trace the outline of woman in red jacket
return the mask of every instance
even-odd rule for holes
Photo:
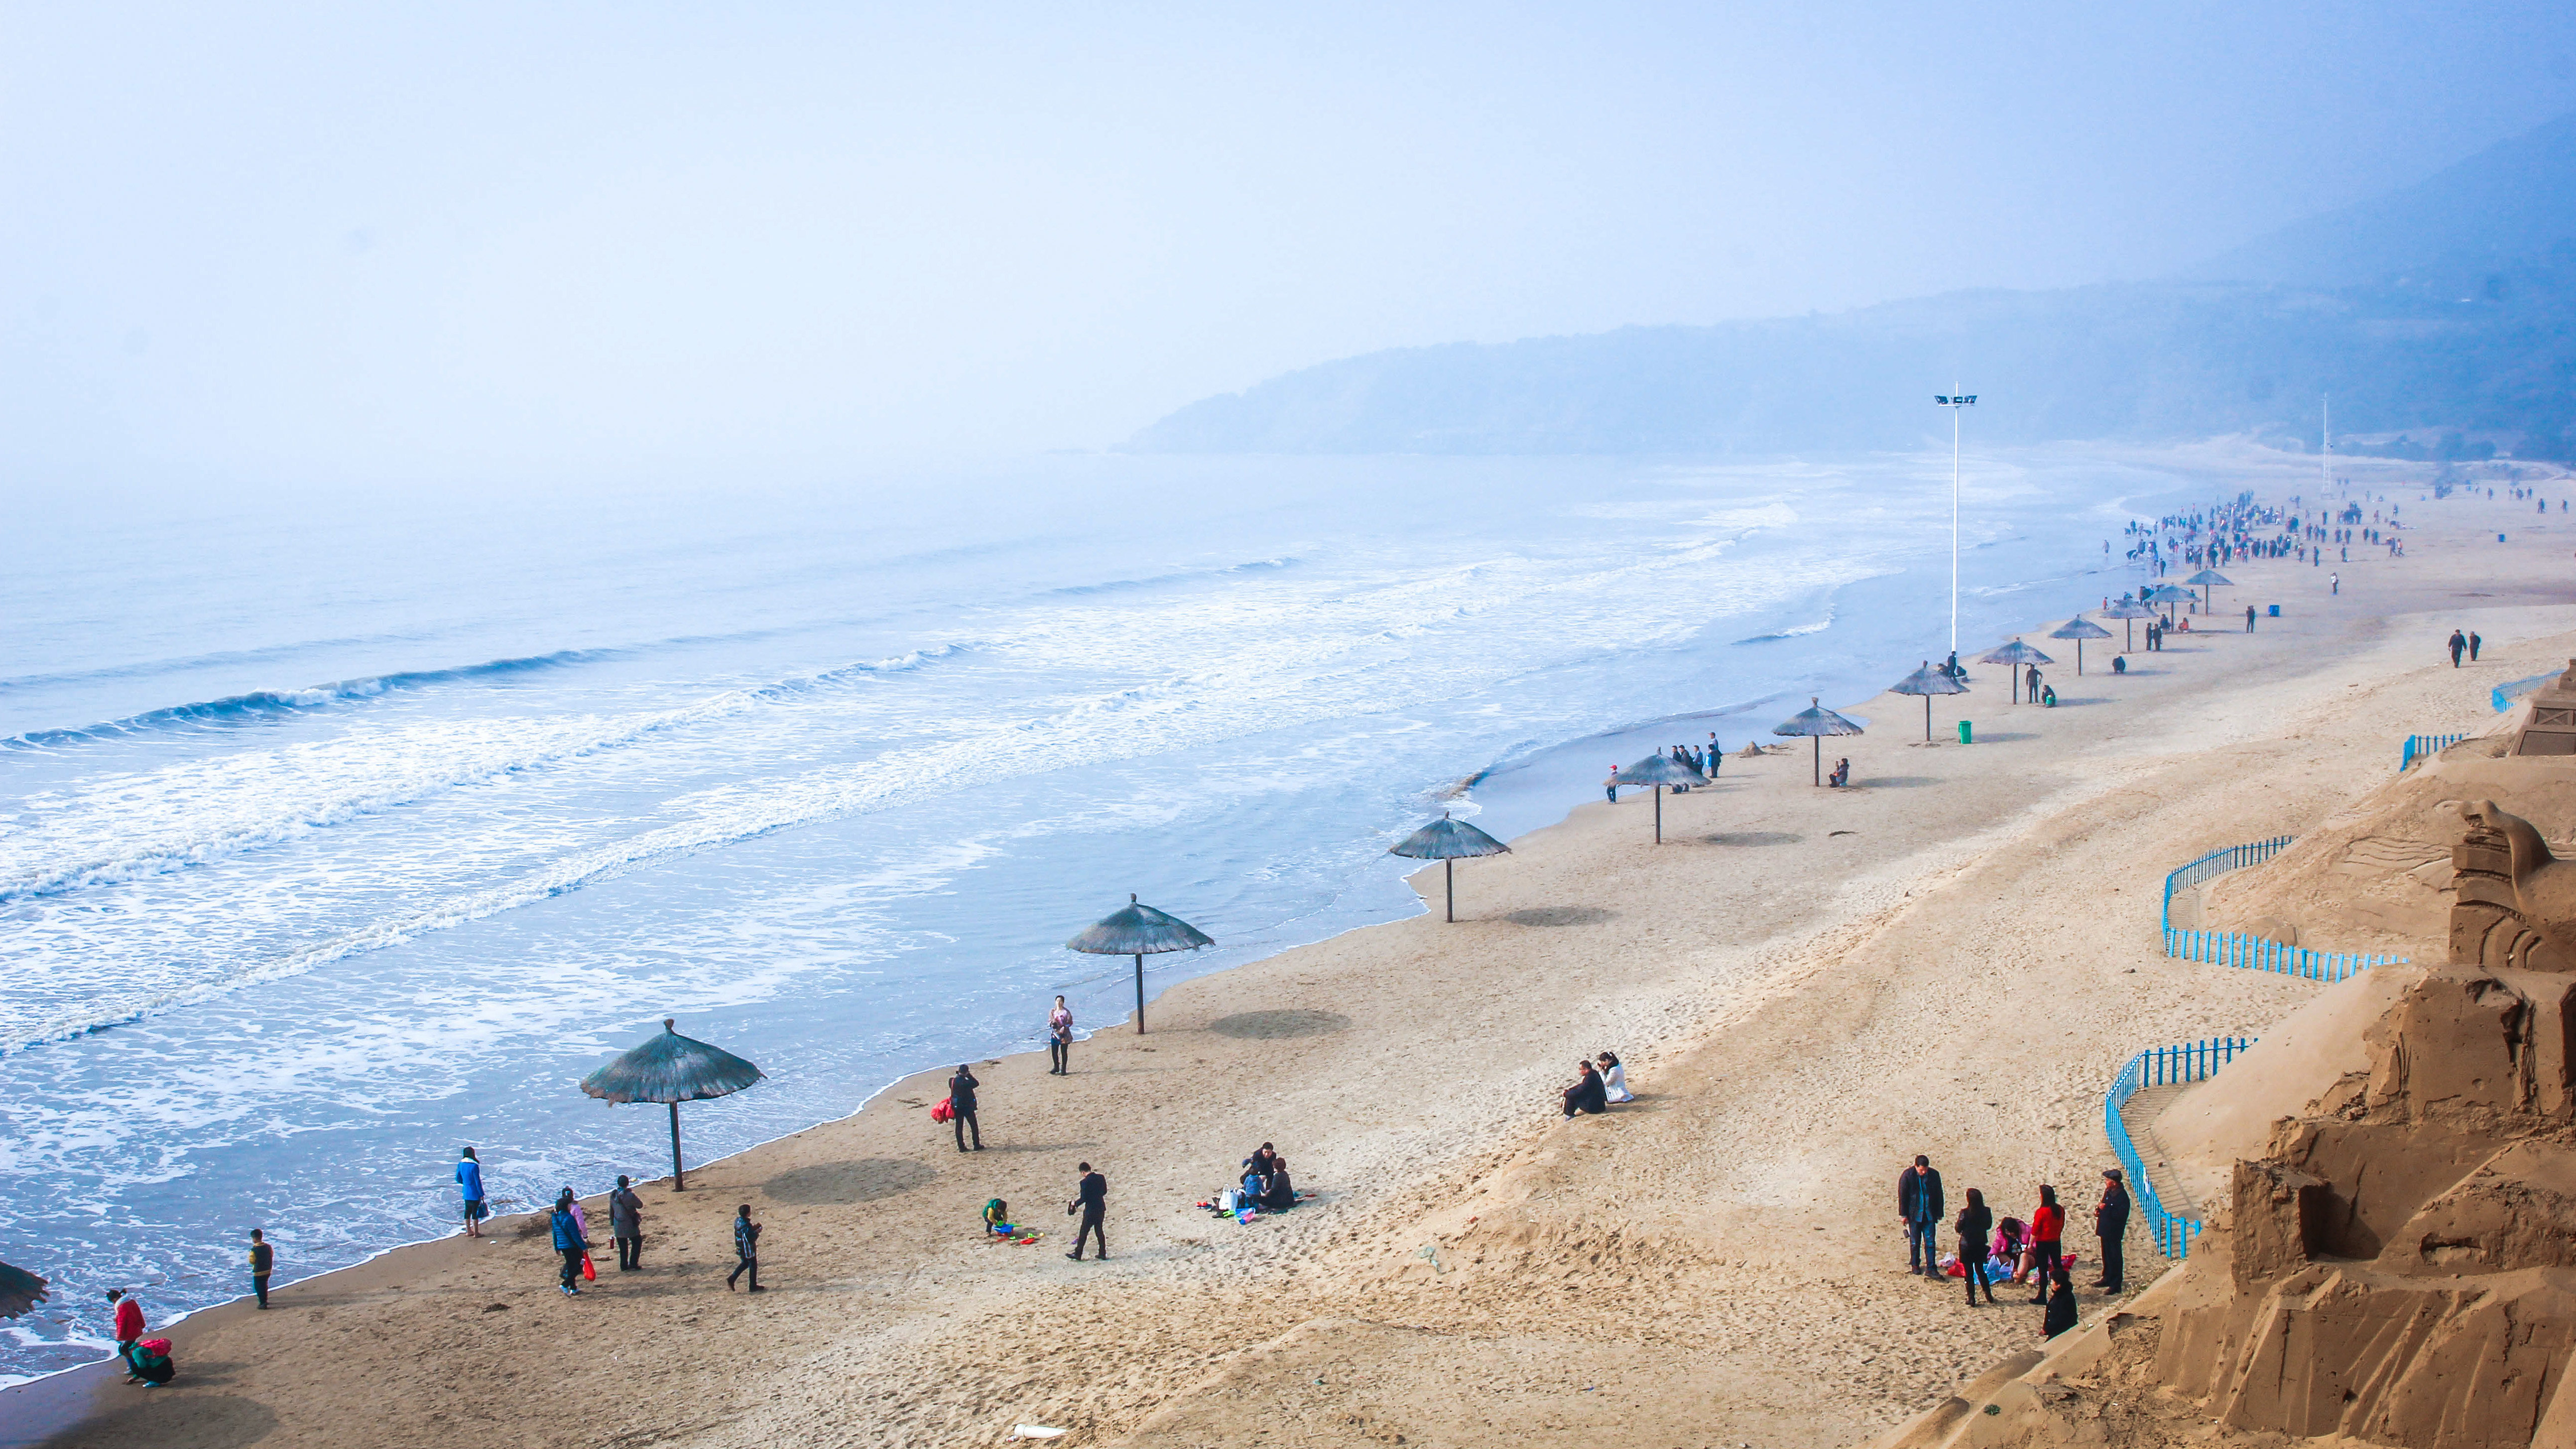
[[[2057,1200],[2056,1191],[2052,1185],[2042,1184],[2038,1188],[2041,1204],[2032,1214],[2029,1227],[2031,1260],[2038,1273],[2039,1293],[2030,1302],[2044,1305],[2048,1300],[2051,1280],[2063,1263],[2060,1248],[2065,1215]]]

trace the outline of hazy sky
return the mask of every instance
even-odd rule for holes
[[[1059,5],[0,5],[0,483],[16,489],[148,477],[208,485],[836,473],[931,454],[1107,445],[1180,403],[1309,363],[1388,346],[1827,309],[1969,285],[2042,286],[2157,275],[2309,213],[2403,184],[2576,105],[2576,5],[2330,3],[1939,5],[1248,7]]]

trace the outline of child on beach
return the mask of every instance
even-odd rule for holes
[[[466,1236],[480,1237],[479,1222],[488,1215],[485,1191],[475,1147],[468,1146],[461,1149],[461,1157],[456,1166],[455,1179],[459,1185]]]
[[[250,1232],[248,1259],[258,1310],[268,1309],[269,1284],[273,1269],[273,1248],[265,1241],[262,1230],[253,1228]]]
[[[736,1281],[747,1273],[750,1279],[748,1291],[754,1293],[765,1291],[757,1280],[757,1245],[763,1226],[752,1220],[750,1204],[741,1204],[733,1228],[734,1245],[738,1260],[735,1268],[725,1281],[730,1292]]]
[[[141,1337],[146,1327],[144,1314],[138,1301],[122,1289],[110,1289],[106,1295],[113,1309],[113,1335],[120,1355],[129,1359],[133,1346]],[[129,1374],[128,1382],[136,1381],[134,1375]]]

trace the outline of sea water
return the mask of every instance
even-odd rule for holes
[[[1038,1044],[1051,997],[1067,994],[1086,1033],[1133,1010],[1131,963],[1067,953],[1064,939],[1136,894],[1213,935],[1212,949],[1149,959],[1148,989],[1422,908],[1387,844],[1449,808],[1508,838],[1593,797],[1608,761],[1716,732],[1734,748],[1807,703],[1861,699],[1949,648],[1950,460],[1940,456],[1748,464],[1622,459],[1167,459],[1107,455],[860,478],[840,487],[475,488],[143,496],[62,492],[15,505],[0,600],[0,1258],[53,1279],[56,1298],[0,1338],[0,1373],[35,1373],[98,1355],[108,1286],[139,1288],[156,1321],[242,1293],[247,1229],[267,1230],[285,1282],[454,1228],[457,1147],[477,1145],[502,1211],[668,1169],[664,1112],[590,1100],[575,1082],[662,1021],[758,1062],[766,1082],[682,1113],[691,1160],[707,1160],[848,1112],[897,1075]],[[2176,473],[2036,452],[1975,464],[1965,491],[1961,644],[1977,648],[2135,585],[2109,540],[2190,489]],[[1863,757],[1918,726],[1895,717],[1837,751]]]

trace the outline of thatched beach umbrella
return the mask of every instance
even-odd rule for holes
[[[2144,596],[2146,603],[2166,606],[2168,626],[2173,622],[2171,605],[2196,601],[2196,597],[2190,590],[2172,585],[2159,585]]]
[[[1856,735],[1864,733],[1863,727],[1833,711],[1822,708],[1816,697],[1811,697],[1811,707],[1772,729],[1774,735],[1790,737],[1810,737],[1813,750],[1813,783],[1821,787],[1821,737]]]
[[[1948,673],[1946,667],[1936,669],[1925,660],[1922,667],[1891,687],[1891,692],[1923,696],[1925,708],[1925,740],[1932,740],[1931,715],[1931,698],[1936,695],[1945,696],[1966,693],[1969,687],[1962,678]]]
[[[1613,779],[1617,784],[1652,787],[1655,805],[1654,842],[1660,844],[1662,786],[1707,784],[1707,778],[1699,771],[1667,754],[1657,752],[1615,773]]]
[[[2122,620],[2126,631],[2125,640],[2125,652],[2134,650],[2134,621],[2141,618],[2153,618],[2155,614],[2153,609],[2124,594],[2119,600],[2101,611],[2105,617]]]
[[[1068,950],[1093,954],[1131,955],[1135,958],[1136,1030],[1141,1035],[1146,1031],[1144,1018],[1145,998],[1142,970],[1142,955],[1196,949],[1214,944],[1212,939],[1187,922],[1156,909],[1142,906],[1131,892],[1130,905],[1096,923],[1065,943]]]
[[[673,1018],[664,1018],[664,1031],[585,1077],[579,1085],[586,1094],[614,1103],[654,1102],[668,1104],[675,1192],[685,1190],[677,1106],[682,1101],[712,1099],[743,1090],[766,1076],[755,1064],[708,1044],[678,1035]]]
[[[48,1297],[48,1281],[32,1273],[5,1263],[0,1263],[0,1318],[12,1318],[29,1312]]]
[[[2203,569],[2185,581],[2190,584],[2201,586],[2225,586],[2234,587],[2232,581],[2214,569]],[[2209,612],[2209,599],[2205,592],[2202,598],[2203,612]]]
[[[2084,640],[2109,638],[2108,631],[2084,619],[2080,614],[2052,633],[2049,637],[2076,640],[2078,677],[2083,674],[2082,649]]]
[[[2035,648],[2017,639],[1983,657],[1978,662],[2007,665],[2013,678],[2013,701],[2017,703],[2021,669],[2025,666],[2039,664],[2053,664],[2054,660]]]
[[[1445,917],[1454,923],[1454,860],[1460,858],[1472,858],[1509,853],[1509,847],[1472,824],[1453,820],[1445,810],[1442,819],[1426,825],[1389,848],[1389,853],[1405,858],[1439,860],[1443,863],[1447,897]]]

